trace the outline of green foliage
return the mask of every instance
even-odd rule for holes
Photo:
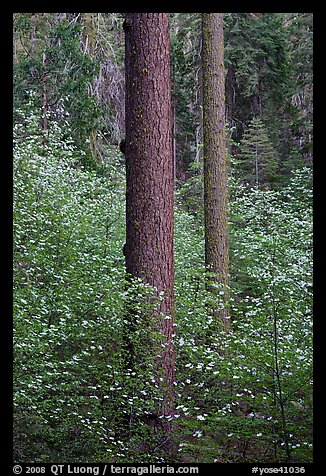
[[[90,57],[81,47],[83,28],[73,14],[64,19],[48,14],[18,14],[14,18],[15,39],[15,85],[14,182],[14,459],[21,462],[259,462],[310,462],[312,458],[312,169],[302,166],[307,144],[311,144],[311,70],[311,27],[309,14],[232,14],[225,16],[227,61],[235,67],[235,117],[247,124],[260,103],[265,127],[258,122],[242,140],[247,163],[252,162],[251,146],[256,142],[262,147],[260,166],[268,165],[263,181],[267,186],[275,175],[273,151],[281,152],[279,166],[284,178],[276,177],[277,188],[246,186],[243,168],[238,178],[235,168],[239,157],[230,157],[230,303],[231,329],[221,332],[209,309],[223,305],[223,290],[213,299],[206,289],[202,198],[203,192],[200,158],[199,84],[199,14],[174,14],[171,19],[172,64],[175,68],[177,108],[178,157],[181,172],[188,169],[190,176],[176,192],[175,229],[175,274],[176,414],[173,420],[177,449],[174,460],[161,449],[162,431],[151,426],[152,410],[161,403],[162,395],[155,382],[155,353],[160,337],[148,329],[149,304],[153,290],[136,279],[126,287],[123,250],[125,182],[122,157],[114,143],[102,145],[105,158],[101,167],[90,167],[88,138],[104,126],[116,138],[120,133],[107,109],[100,111],[89,86],[95,78],[111,77],[110,88],[120,81],[118,73],[123,61],[121,18],[114,14],[98,17],[100,31],[107,31],[116,52],[115,63],[101,63],[102,77],[98,69],[101,53]],[[131,304],[134,314],[133,344],[136,356],[134,369],[126,369],[125,348],[126,310]],[[49,103],[48,130],[40,130],[43,52],[45,56],[46,82]],[[289,57],[299,78],[295,95],[287,81]],[[100,100],[109,104],[113,117],[121,103],[112,103],[112,90]],[[286,110],[282,94],[293,100]],[[267,130],[273,144],[267,142]]]
[[[66,20],[56,21],[50,17],[47,21],[43,20],[43,30],[37,32],[36,40],[37,48],[29,44],[30,51],[25,50],[19,54],[19,60],[14,63],[14,95],[16,108],[24,106],[29,100],[29,92],[34,90],[35,100],[41,110],[43,92],[45,87],[46,94],[47,110],[52,113],[50,117],[62,122],[69,121],[71,135],[80,148],[86,152],[89,161],[91,156],[89,138],[92,131],[101,128],[103,112],[102,106],[98,104],[94,95],[89,94],[90,83],[99,72],[99,59],[95,59],[84,53],[81,48],[82,29],[80,23]],[[32,28],[31,19],[24,14],[19,14],[15,19],[15,30],[21,33],[28,31],[26,24]],[[83,161],[87,164],[87,156],[83,156]]]
[[[252,109],[246,107],[246,113],[262,113],[270,100],[280,102],[288,80],[289,68],[285,42],[285,34],[281,18],[274,14],[231,13],[225,15],[225,50],[226,66],[233,65],[235,70],[235,82],[233,86],[237,88],[237,102],[243,101],[244,107],[247,97],[250,101]],[[246,117],[242,115],[245,111],[239,111],[238,118],[246,121]]]
[[[179,13],[171,14],[171,73],[172,95],[173,103],[176,108],[176,127],[178,176],[187,171],[188,167],[192,164],[194,153],[198,148],[198,134],[200,127],[200,109],[199,105],[200,91],[200,27],[201,18],[199,14],[193,13],[189,14]]]
[[[119,143],[124,134],[124,37],[122,13],[15,13],[14,18],[14,99],[16,107],[23,108],[28,100],[28,91],[34,90],[38,107],[42,108],[42,73],[46,73],[46,90],[48,98],[47,108],[58,121],[68,120],[73,138],[78,145],[87,155],[82,158],[84,164],[90,167],[106,162],[104,147]],[[225,13],[224,21],[227,120],[234,129],[234,138],[239,142],[252,117],[258,114],[263,121],[273,146],[280,158],[277,185],[286,185],[292,170],[312,160],[312,30],[312,13]],[[201,96],[200,26],[201,18],[199,13],[171,13],[171,72],[173,105],[176,109],[176,139],[177,177],[183,185],[185,178],[196,176],[196,166],[200,161],[202,153]]]
[[[312,14],[229,13],[224,15],[225,35],[226,100],[228,121],[234,129],[234,137],[239,143],[253,116],[259,116],[265,125],[273,148],[279,159],[277,176],[274,181],[276,188],[287,184],[292,171],[307,164],[312,158],[312,63]],[[233,146],[232,151],[236,154],[237,148]]]
[[[155,384],[155,362],[153,350],[158,336],[149,332],[143,317],[149,312],[142,304],[144,293],[148,296],[152,291],[137,280],[126,290],[122,249],[124,241],[124,180],[117,155],[113,155],[101,176],[80,166],[80,154],[65,132],[53,121],[47,137],[38,127],[40,116],[31,110],[27,113],[17,111],[22,123],[14,131],[14,347],[15,460],[30,462],[78,462],[106,460],[121,462],[172,462],[160,447],[161,436],[149,424],[152,410],[162,399],[160,390]],[[197,219],[178,205],[176,211],[175,249],[176,343],[177,368],[175,425],[178,462],[311,461],[311,367],[312,363],[311,336],[311,169],[301,169],[294,174],[288,187],[280,191],[249,189],[232,179],[230,183],[231,208],[230,217],[231,296],[230,307],[232,326],[229,332],[219,330],[210,313],[211,298],[205,287],[206,280],[203,255],[204,235]],[[134,368],[126,371],[124,353],[125,310],[131,298],[137,315],[133,341],[137,358]]]
[[[236,168],[241,170],[236,170],[237,176],[250,185],[254,184],[258,185],[262,185],[266,187],[271,187],[276,178],[277,166],[276,153],[267,134],[264,124],[259,117],[253,117],[249,123],[248,127],[245,131],[239,146],[240,151],[237,157],[239,164]]]
[[[184,183],[180,182],[178,188],[176,191],[176,200],[180,207],[186,209],[196,220],[197,225],[203,222],[204,205],[204,197],[203,174],[203,164],[194,162],[190,168],[191,174],[192,174]]]
[[[119,388],[119,379],[115,374],[113,365],[119,359],[117,344],[121,331],[121,299],[117,298],[123,293],[123,270],[121,252],[124,240],[123,229],[123,200],[115,199],[123,194],[123,177],[115,164],[111,164],[106,177],[99,177],[80,166],[80,154],[64,132],[53,122],[46,141],[38,128],[39,116],[31,111],[19,127],[15,128],[14,175],[14,244],[15,384],[16,438],[20,439],[15,444],[16,458],[22,461],[45,461],[64,460],[85,460],[94,450],[94,443],[106,437],[108,430],[101,398]]]
[[[207,312],[208,298],[205,291],[203,257],[202,259],[203,235],[192,234],[193,222],[184,216],[178,228],[180,217],[177,213],[176,263],[181,277],[177,273],[176,289],[180,289],[177,298],[177,316],[179,349],[178,354],[179,424],[181,428],[180,457],[182,461],[223,462],[246,461],[311,461],[312,387],[312,245],[311,170],[306,168],[296,172],[286,190],[278,191],[248,189],[233,180],[230,184],[231,208],[230,248],[231,276],[231,330],[227,333],[220,331]],[[192,263],[179,269],[181,262],[188,263]]]
[[[294,71],[294,79],[292,83],[291,98],[292,113],[290,123],[286,126],[292,132],[291,145],[293,154],[293,149],[300,152],[306,164],[311,162],[313,154],[313,71],[313,15],[310,13],[299,13],[295,14],[289,14],[286,23],[288,36],[287,41],[289,53]]]

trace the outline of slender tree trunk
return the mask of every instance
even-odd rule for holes
[[[173,321],[174,291],[173,225],[174,183],[172,140],[169,41],[169,21],[167,13],[126,13],[124,26],[126,41],[125,45],[126,93],[126,142],[125,146],[126,164],[126,238],[125,253],[127,274],[132,277],[138,277],[156,288],[158,293],[164,293],[163,299],[152,313],[150,327],[160,331],[162,339],[160,353],[156,358],[157,368],[157,380],[163,396],[163,402],[158,411],[161,415],[174,415],[174,385],[175,373],[174,366]]]
[[[228,67],[226,79],[227,95],[227,115],[229,122],[231,122],[233,118],[236,100],[236,82],[234,66],[232,63]]]
[[[30,46],[29,51],[30,56],[33,57],[35,56],[35,48],[36,32],[35,17],[32,15],[30,15],[31,24],[31,28],[29,36],[29,42]]]
[[[46,75],[46,57],[45,53],[43,53],[42,62],[42,121],[41,126],[43,130],[47,130],[48,128],[47,114],[48,110],[47,96]]]
[[[257,143],[255,146],[255,169],[256,181],[256,185],[259,185],[259,178],[258,161],[258,156]]]
[[[202,13],[202,38],[203,42],[202,51],[203,75],[203,126],[204,148],[204,202],[205,224],[205,261],[207,270],[214,273],[213,281],[220,283],[225,297],[224,303],[227,304],[229,263],[228,250],[228,221],[227,204],[228,200],[227,181],[227,165],[225,127],[225,94],[224,61],[223,13]],[[225,308],[214,313],[218,316],[225,325],[228,321],[228,313]],[[211,287],[213,293],[215,288]]]
[[[83,38],[81,47],[84,54],[89,56],[93,59],[95,55],[96,39],[95,23],[93,13],[81,13],[80,20],[83,26]],[[95,162],[101,162],[101,157],[99,141],[97,132],[95,129],[90,132],[89,138],[90,144],[89,146],[90,152]],[[92,87],[91,83],[88,87]]]

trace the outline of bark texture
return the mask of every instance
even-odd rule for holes
[[[207,269],[215,274],[214,280],[224,285],[225,296],[227,299],[227,291],[229,267],[228,246],[228,220],[227,205],[228,201],[227,180],[227,166],[225,124],[225,90],[224,57],[223,13],[202,13],[202,36],[203,44],[202,55],[203,77],[203,127],[204,149],[204,202],[205,224],[205,261]],[[227,323],[228,314],[225,309],[218,313],[223,322]]]
[[[141,278],[145,282],[157,288],[157,293],[164,292],[164,298],[152,316],[151,328],[160,330],[164,349],[157,361],[158,379],[164,379],[161,383],[164,400],[160,413],[164,415],[173,414],[174,386],[173,307],[174,299],[173,222],[174,188],[171,111],[169,31],[168,13],[126,13],[124,26],[126,41],[126,141],[125,145],[126,167],[126,243],[125,247],[126,269],[128,275]]]

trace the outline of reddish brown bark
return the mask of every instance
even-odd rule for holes
[[[172,118],[172,128],[173,134],[172,132],[173,140],[173,156],[174,176],[174,182],[176,186],[177,174],[177,143],[176,136],[177,132],[176,123],[176,85],[175,70],[175,66],[173,66],[172,76],[173,86],[173,94],[172,113],[173,117]]]
[[[173,225],[174,184],[173,169],[171,113],[169,40],[169,22],[167,13],[128,13],[125,20],[126,46],[126,143],[125,147],[126,163],[126,243],[125,247],[126,269],[128,275],[141,278],[145,282],[157,288],[157,293],[164,292],[164,299],[153,313],[151,327],[161,332],[164,350],[157,359],[158,382],[163,378],[161,385],[164,396],[164,402],[159,412],[164,415],[173,414],[174,384],[173,305],[174,298]]]

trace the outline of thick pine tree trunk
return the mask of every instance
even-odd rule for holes
[[[176,85],[175,70],[175,66],[173,66],[172,76],[173,86],[173,92],[172,113],[173,116],[172,121],[172,129],[173,135],[172,133],[173,141],[173,156],[174,172],[173,170],[174,176],[174,183],[176,187],[177,175],[177,136],[176,138],[177,130],[177,125],[176,121],[177,117],[176,110]]]
[[[213,281],[221,284],[225,294],[225,305],[227,302],[228,292],[227,292],[229,268],[228,245],[228,220],[227,205],[228,201],[227,180],[227,165],[225,127],[225,94],[224,61],[223,14],[219,13],[202,13],[202,38],[203,42],[202,51],[203,81],[203,126],[204,148],[204,202],[205,224],[205,261],[207,270],[214,273]],[[228,313],[225,308],[216,312],[225,325],[228,321]]]
[[[141,278],[144,282],[156,287],[157,293],[164,292],[163,301],[152,311],[150,327],[157,330],[161,333],[164,350],[156,357],[157,377],[163,396],[163,403],[158,412],[162,415],[171,415],[174,411],[174,374],[173,317],[174,293],[173,223],[174,187],[171,111],[169,42],[169,21],[167,13],[127,13],[124,25],[126,41],[125,45],[126,77],[126,142],[125,146],[126,166],[126,243],[125,247],[126,269],[128,276]]]

